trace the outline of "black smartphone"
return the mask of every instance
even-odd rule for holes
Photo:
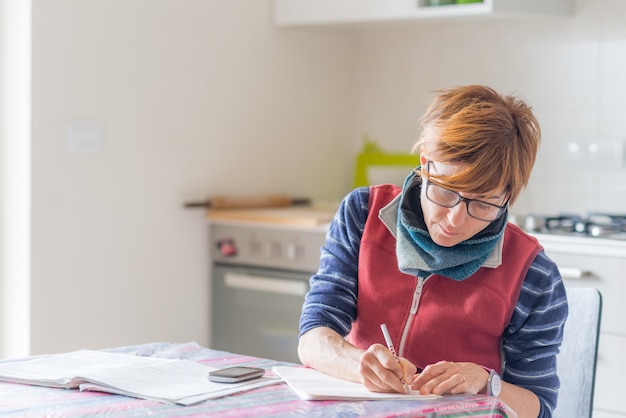
[[[209,372],[208,379],[213,382],[224,383],[236,383],[264,376],[265,370],[261,368],[239,366],[234,367],[230,367]]]

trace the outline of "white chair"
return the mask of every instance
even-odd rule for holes
[[[597,289],[586,287],[566,287],[569,309],[569,314],[564,329],[564,336],[560,352],[557,356],[557,370],[561,384],[557,405],[553,415],[554,418],[586,418],[592,416],[594,388],[602,304],[602,298],[600,293]]]

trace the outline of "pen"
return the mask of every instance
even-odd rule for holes
[[[386,324],[381,324],[380,326],[386,343],[389,350],[397,361],[399,362],[395,348],[388,330]],[[405,393],[409,393],[409,390],[408,386],[405,381],[402,377],[402,382],[404,387]]]

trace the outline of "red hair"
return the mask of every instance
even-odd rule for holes
[[[472,85],[441,90],[421,120],[422,134],[412,150],[427,155],[429,159],[438,162],[462,164],[464,168],[459,172],[450,176],[421,173],[433,181],[458,192],[485,193],[497,190],[503,190],[510,195],[510,202],[513,203],[527,184],[535,161],[541,138],[540,126],[531,109],[522,99],[514,96],[502,96],[493,89],[485,86]]]

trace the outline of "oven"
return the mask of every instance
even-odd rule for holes
[[[211,250],[211,348],[282,361],[297,362],[298,324],[304,298],[309,286],[309,278],[317,271],[321,247],[324,243],[327,226],[301,227],[257,223],[209,222]]]

